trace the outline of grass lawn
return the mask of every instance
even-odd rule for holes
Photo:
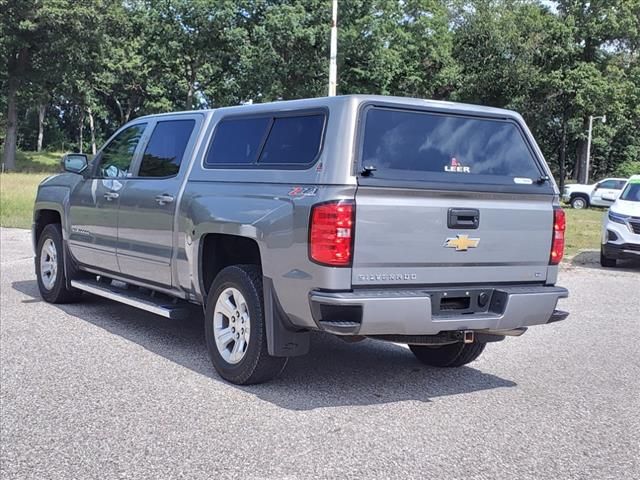
[[[10,173],[0,174],[0,226],[9,227],[30,228],[31,224],[33,204],[37,186],[42,179],[52,173],[60,171],[59,162],[62,154],[55,152],[29,153],[24,152],[19,152],[18,159],[18,173]],[[599,249],[599,242],[602,218],[606,210],[600,209],[575,210],[566,207],[567,221],[566,244],[565,257],[571,257],[583,249]]]
[[[577,210],[565,207],[567,225],[567,229],[565,239],[565,257],[571,257],[583,249],[599,249],[603,215],[606,213],[606,209],[601,209],[593,208],[581,210]]]
[[[31,228],[33,205],[37,186],[44,177],[60,171],[59,163],[62,155],[60,152],[17,152],[17,173],[0,173],[0,226],[8,227]]]

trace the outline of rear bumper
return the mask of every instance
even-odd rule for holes
[[[464,330],[509,330],[563,320],[569,314],[556,310],[557,301],[568,296],[568,289],[552,286],[482,286],[481,290],[490,292],[490,300],[483,311],[439,312],[435,304],[444,296],[445,289],[359,290],[348,292],[326,292],[314,291],[309,294],[312,314],[319,329],[340,335],[435,335],[441,332]],[[460,287],[450,291],[461,292]]]

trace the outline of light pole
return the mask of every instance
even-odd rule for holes
[[[331,37],[330,42],[330,55],[329,78],[328,96],[336,96],[337,72],[337,65],[336,61],[337,53],[337,23],[338,5],[337,0],[333,0],[332,11]]]
[[[592,131],[593,125],[593,121],[597,119],[601,119],[602,123],[606,123],[606,115],[601,116],[590,116],[589,119],[588,137],[586,158],[585,175],[585,179],[584,183],[588,185],[589,179],[590,157],[591,153]]]

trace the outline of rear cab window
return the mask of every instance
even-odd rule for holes
[[[360,170],[367,169],[372,170],[371,179],[414,183],[425,182],[455,189],[457,185],[500,185],[516,191],[520,188],[536,186],[540,178],[545,174],[520,128],[514,121],[499,119],[382,107],[369,107],[364,110],[364,124],[360,160]]]
[[[307,168],[314,164],[321,152],[327,115],[324,111],[316,112],[300,112],[280,114],[267,114],[259,116],[222,118],[216,128],[204,161],[204,168],[240,168],[244,167],[289,168]]]

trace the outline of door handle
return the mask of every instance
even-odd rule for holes
[[[462,209],[450,208],[448,212],[448,219],[447,224],[448,228],[457,229],[477,229],[479,225],[479,209]]]
[[[156,202],[160,205],[164,205],[168,203],[172,203],[174,201],[174,197],[168,194],[160,194],[162,195],[157,195],[155,198]]]
[[[108,192],[104,193],[104,198],[108,200],[109,201],[119,198],[119,193],[113,192]]]

